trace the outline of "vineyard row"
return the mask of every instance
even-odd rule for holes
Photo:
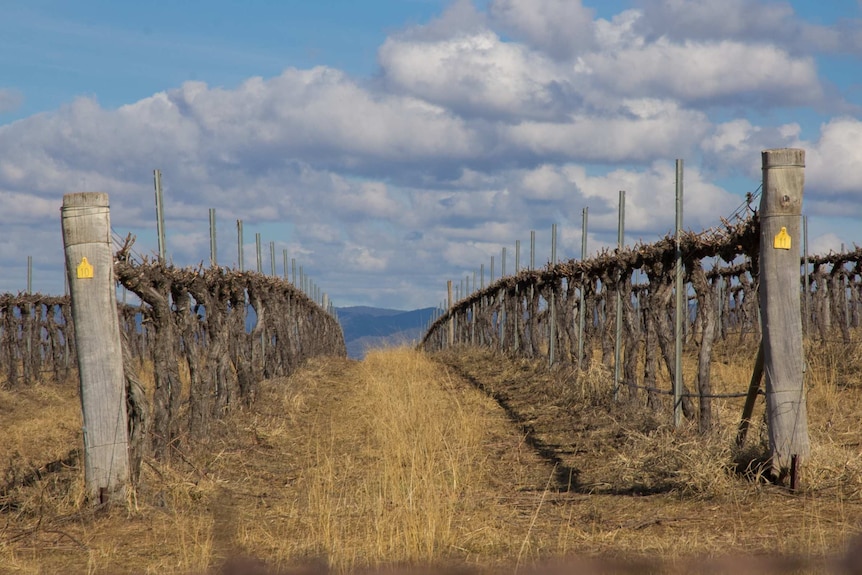
[[[673,382],[676,370],[674,339],[674,281],[676,274],[676,239],[669,235],[652,244],[604,252],[589,260],[572,260],[506,277],[452,305],[430,326],[421,343],[428,350],[438,350],[451,345],[477,345],[531,358],[547,358],[551,364],[572,364],[586,370],[597,354],[605,366],[614,367],[617,336],[617,295],[621,301],[619,385],[627,387],[633,396],[644,390],[650,403],[657,402],[659,365],[663,361]],[[723,228],[700,233],[684,232],[679,242],[688,312],[683,319],[686,340],[698,349],[698,368],[693,384],[696,394],[684,388],[683,409],[688,418],[696,415],[691,396],[699,396],[700,428],[711,427],[709,365],[715,340],[752,334],[760,338],[757,265],[760,228],[756,214],[731,224],[725,221]],[[849,343],[851,329],[859,324],[862,293],[862,250],[856,248],[849,252],[809,258],[810,274],[799,273],[804,330],[824,340],[837,336]]]

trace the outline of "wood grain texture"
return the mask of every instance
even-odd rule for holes
[[[803,383],[803,356],[800,288],[799,249],[801,245],[800,226],[804,181],[804,149],[779,149],[763,151],[763,188],[760,211],[761,228],[759,261],[760,273],[760,299],[764,352],[764,363],[770,448],[774,468],[779,471],[790,469],[792,455],[807,457],[810,451],[805,393]],[[785,234],[790,236],[789,250],[779,240]]]
[[[86,493],[94,505],[108,500],[124,501],[129,471],[125,384],[115,289],[108,197],[105,193],[81,193],[64,196],[61,218],[76,340],[83,419],[84,455]],[[84,257],[92,267],[92,277],[80,277],[77,270]]]

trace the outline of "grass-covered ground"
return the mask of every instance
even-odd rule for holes
[[[236,558],[252,558],[234,572],[254,572],[260,562],[273,572],[320,568],[340,572],[389,565],[417,565],[491,572],[529,571],[559,561],[578,562],[569,572],[729,572],[733,573],[842,572],[849,543],[862,529],[862,380],[857,376],[856,349],[812,345],[807,376],[812,456],[804,465],[797,493],[760,481],[756,473],[739,473],[738,466],[762,453],[762,398],[745,449],[732,447],[743,400],[719,400],[715,406],[716,431],[704,438],[693,424],[674,430],[669,409],[650,411],[639,401],[611,401],[608,375],[599,367],[583,375],[481,351],[461,350],[430,356],[405,348],[371,352],[364,361],[316,359],[289,378],[264,382],[257,405],[221,421],[206,446],[180,445],[170,463],[145,461],[140,485],[124,507],[92,510],[83,500],[83,475],[76,458],[80,420],[75,385],[36,385],[0,393],[0,477],[6,487],[0,494],[0,573],[198,573],[220,569]],[[745,390],[753,363],[753,349],[740,346],[717,350],[712,378],[717,392]],[[780,562],[763,556],[781,554]]]

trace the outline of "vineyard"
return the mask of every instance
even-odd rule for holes
[[[631,398],[643,394],[648,404],[656,404],[659,395],[669,394],[676,369],[673,334],[675,313],[673,297],[677,247],[675,238],[668,236],[656,242],[613,251],[606,250],[591,259],[564,262],[506,277],[456,302],[432,324],[422,343],[429,352],[454,345],[473,345],[587,370],[595,360],[613,370],[617,340],[621,341],[618,385],[626,389]],[[712,352],[715,341],[759,341],[761,330],[757,269],[760,229],[758,215],[752,208],[748,216],[701,233],[683,232],[680,243],[687,314],[683,316],[684,343],[697,349],[698,364],[694,381],[684,387],[682,406],[686,417],[697,417],[702,431],[711,427],[710,366],[714,360]],[[852,331],[859,326],[860,298],[862,294],[862,248],[801,259],[799,279],[804,335],[815,341],[838,340],[849,345]],[[671,382],[658,380],[661,362]],[[622,311],[617,332],[617,309]],[[692,400],[699,400],[697,411]]]
[[[178,268],[155,261],[133,261],[130,255],[132,243],[129,239],[116,253],[114,267],[118,282],[141,300],[143,305],[117,305],[125,358],[130,422],[133,468],[139,470],[143,453],[151,453],[159,459],[169,458],[171,446],[177,447],[181,436],[194,440],[206,437],[212,421],[220,419],[236,405],[253,403],[260,380],[289,375],[307,359],[320,355],[345,356],[344,341],[336,319],[292,284],[276,277],[224,268]],[[69,296],[60,297],[37,294],[5,295],[0,298],[0,350],[7,388],[14,389],[43,382],[63,383],[77,368],[76,341]],[[140,363],[152,363],[155,381],[151,399],[145,398],[136,375]],[[181,384],[180,371],[188,375],[185,387]]]
[[[853,536],[862,517],[862,460],[858,451],[859,347],[862,248],[799,259],[779,238],[793,228],[750,203],[716,229],[680,235],[516,273],[455,301],[432,323],[418,348],[371,352],[364,362],[348,361],[341,328],[332,312],[284,279],[216,266],[181,269],[134,253],[132,237],[112,242],[105,194],[80,194],[63,204],[97,200],[91,208],[105,226],[99,232],[63,229],[72,296],[0,295],[0,400],[0,418],[9,428],[0,509],[7,521],[0,533],[0,557],[16,571],[159,572],[266,572],[269,567],[343,573],[382,567],[455,566],[461,573],[543,567],[549,559],[572,559],[577,572],[859,572]],[[773,418],[776,372],[766,373],[766,394],[759,390],[758,370],[769,372],[770,341],[795,341],[801,344],[791,367],[808,362],[803,397],[812,403],[811,446],[790,441],[793,469],[789,491],[768,466],[785,455]],[[107,378],[124,409],[105,416],[108,439],[93,440],[97,426],[88,421],[88,402],[105,394],[88,392],[86,366],[108,357],[100,329],[86,341],[80,293],[95,292],[96,279],[104,280],[122,354],[119,377]],[[790,335],[772,316],[761,265],[770,255],[763,246],[788,259],[799,330]],[[130,459],[115,493],[88,456],[108,444]],[[759,393],[767,397],[761,425],[746,406],[742,420],[761,435],[745,446],[736,433],[743,399],[753,404]],[[117,285],[135,295],[140,305],[116,304]],[[95,239],[103,255],[68,251]],[[668,416],[669,395],[685,420],[682,425]],[[806,463],[801,489],[796,483],[796,456]],[[760,562],[737,557],[776,553]]]

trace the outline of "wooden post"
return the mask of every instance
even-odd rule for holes
[[[498,293],[500,304],[500,312],[499,310],[500,321],[499,342],[501,351],[505,349],[505,338],[506,310],[505,306],[506,298],[505,288],[502,288]],[[502,247],[501,258],[501,280],[505,279],[506,271],[506,267],[507,251],[506,247]]]
[[[86,492],[92,504],[124,500],[129,471],[126,403],[121,341],[118,321],[108,196],[104,193],[79,193],[65,195],[61,212],[63,238],[75,329],[83,420],[84,460]]]
[[[684,315],[688,315],[685,309],[685,303],[687,299],[684,295],[683,270],[683,264],[681,246],[681,237],[683,221],[683,173],[684,165],[682,159],[676,159],[676,186],[675,253],[675,326],[674,330],[675,342],[675,361],[673,389],[674,405],[674,427],[680,427],[683,416],[683,409],[682,344],[684,321]]]
[[[470,319],[470,327],[471,331],[470,336],[470,344],[475,346],[476,340],[475,336],[476,318],[476,306],[475,302],[471,304]],[[477,272],[473,271],[472,283],[474,291],[476,290],[476,273]]]
[[[615,401],[618,400],[621,375],[621,352],[622,344],[621,340],[622,332],[622,308],[621,283],[622,279],[620,276],[616,291],[615,325],[614,368],[613,397]],[[624,242],[625,216],[625,190],[619,190],[618,221],[618,237],[617,250],[621,253]]]
[[[158,169],[154,171],[154,179],[157,225],[157,236],[158,242],[159,258],[162,263],[166,263],[166,249],[164,215],[164,209],[163,194],[161,184],[161,173]]]
[[[548,303],[549,309],[549,334],[548,354],[549,366],[553,366],[555,362],[556,319],[555,285],[552,284],[551,288],[550,299]],[[556,264],[556,251],[557,227],[555,223],[552,226],[551,251],[551,267],[554,268]]]
[[[240,218],[237,221],[237,232],[238,254],[238,268],[240,272],[244,272],[244,253],[243,222]]]
[[[448,280],[447,286],[448,298],[448,303],[447,307],[449,315],[448,328],[448,343],[449,347],[454,346],[454,322],[452,314],[453,301],[452,284],[452,280]]]
[[[800,149],[775,149],[762,152],[763,181],[760,211],[761,228],[759,265],[760,273],[760,303],[764,352],[764,369],[766,385],[767,414],[773,471],[781,477],[789,473],[793,456],[804,458],[810,453],[805,392],[803,384],[803,354],[799,278],[800,219],[803,195],[805,151]]]
[[[807,216],[802,216],[803,233],[804,283],[803,308],[803,336],[810,334],[810,320],[811,316],[810,299],[810,281],[809,266],[808,235]]]
[[[211,267],[217,267],[217,254],[216,231],[216,212],[214,208],[209,208],[209,220],[210,242],[210,263]]]
[[[516,303],[514,319],[513,338],[513,350],[517,353],[519,350],[519,340],[520,336],[519,332],[520,326],[520,318],[522,315],[520,304],[520,297],[518,284],[516,282],[515,287],[515,299]],[[516,240],[515,245],[515,275],[517,276],[520,271],[520,240]]]
[[[258,274],[262,274],[262,265],[261,242],[261,234],[256,232],[255,236],[256,250],[256,270]]]
[[[738,427],[738,431],[736,440],[736,444],[739,448],[744,444],[748,430],[750,426],[750,421],[761,382],[763,374],[764,362],[763,342],[761,341],[758,350],[753,371],[748,390],[741,420]]]
[[[578,368],[581,370],[584,358],[585,309],[585,295],[584,291],[586,282],[585,274],[582,274],[579,296],[578,333]],[[588,206],[582,209],[582,227],[581,250],[581,261],[585,261],[587,245]]]

